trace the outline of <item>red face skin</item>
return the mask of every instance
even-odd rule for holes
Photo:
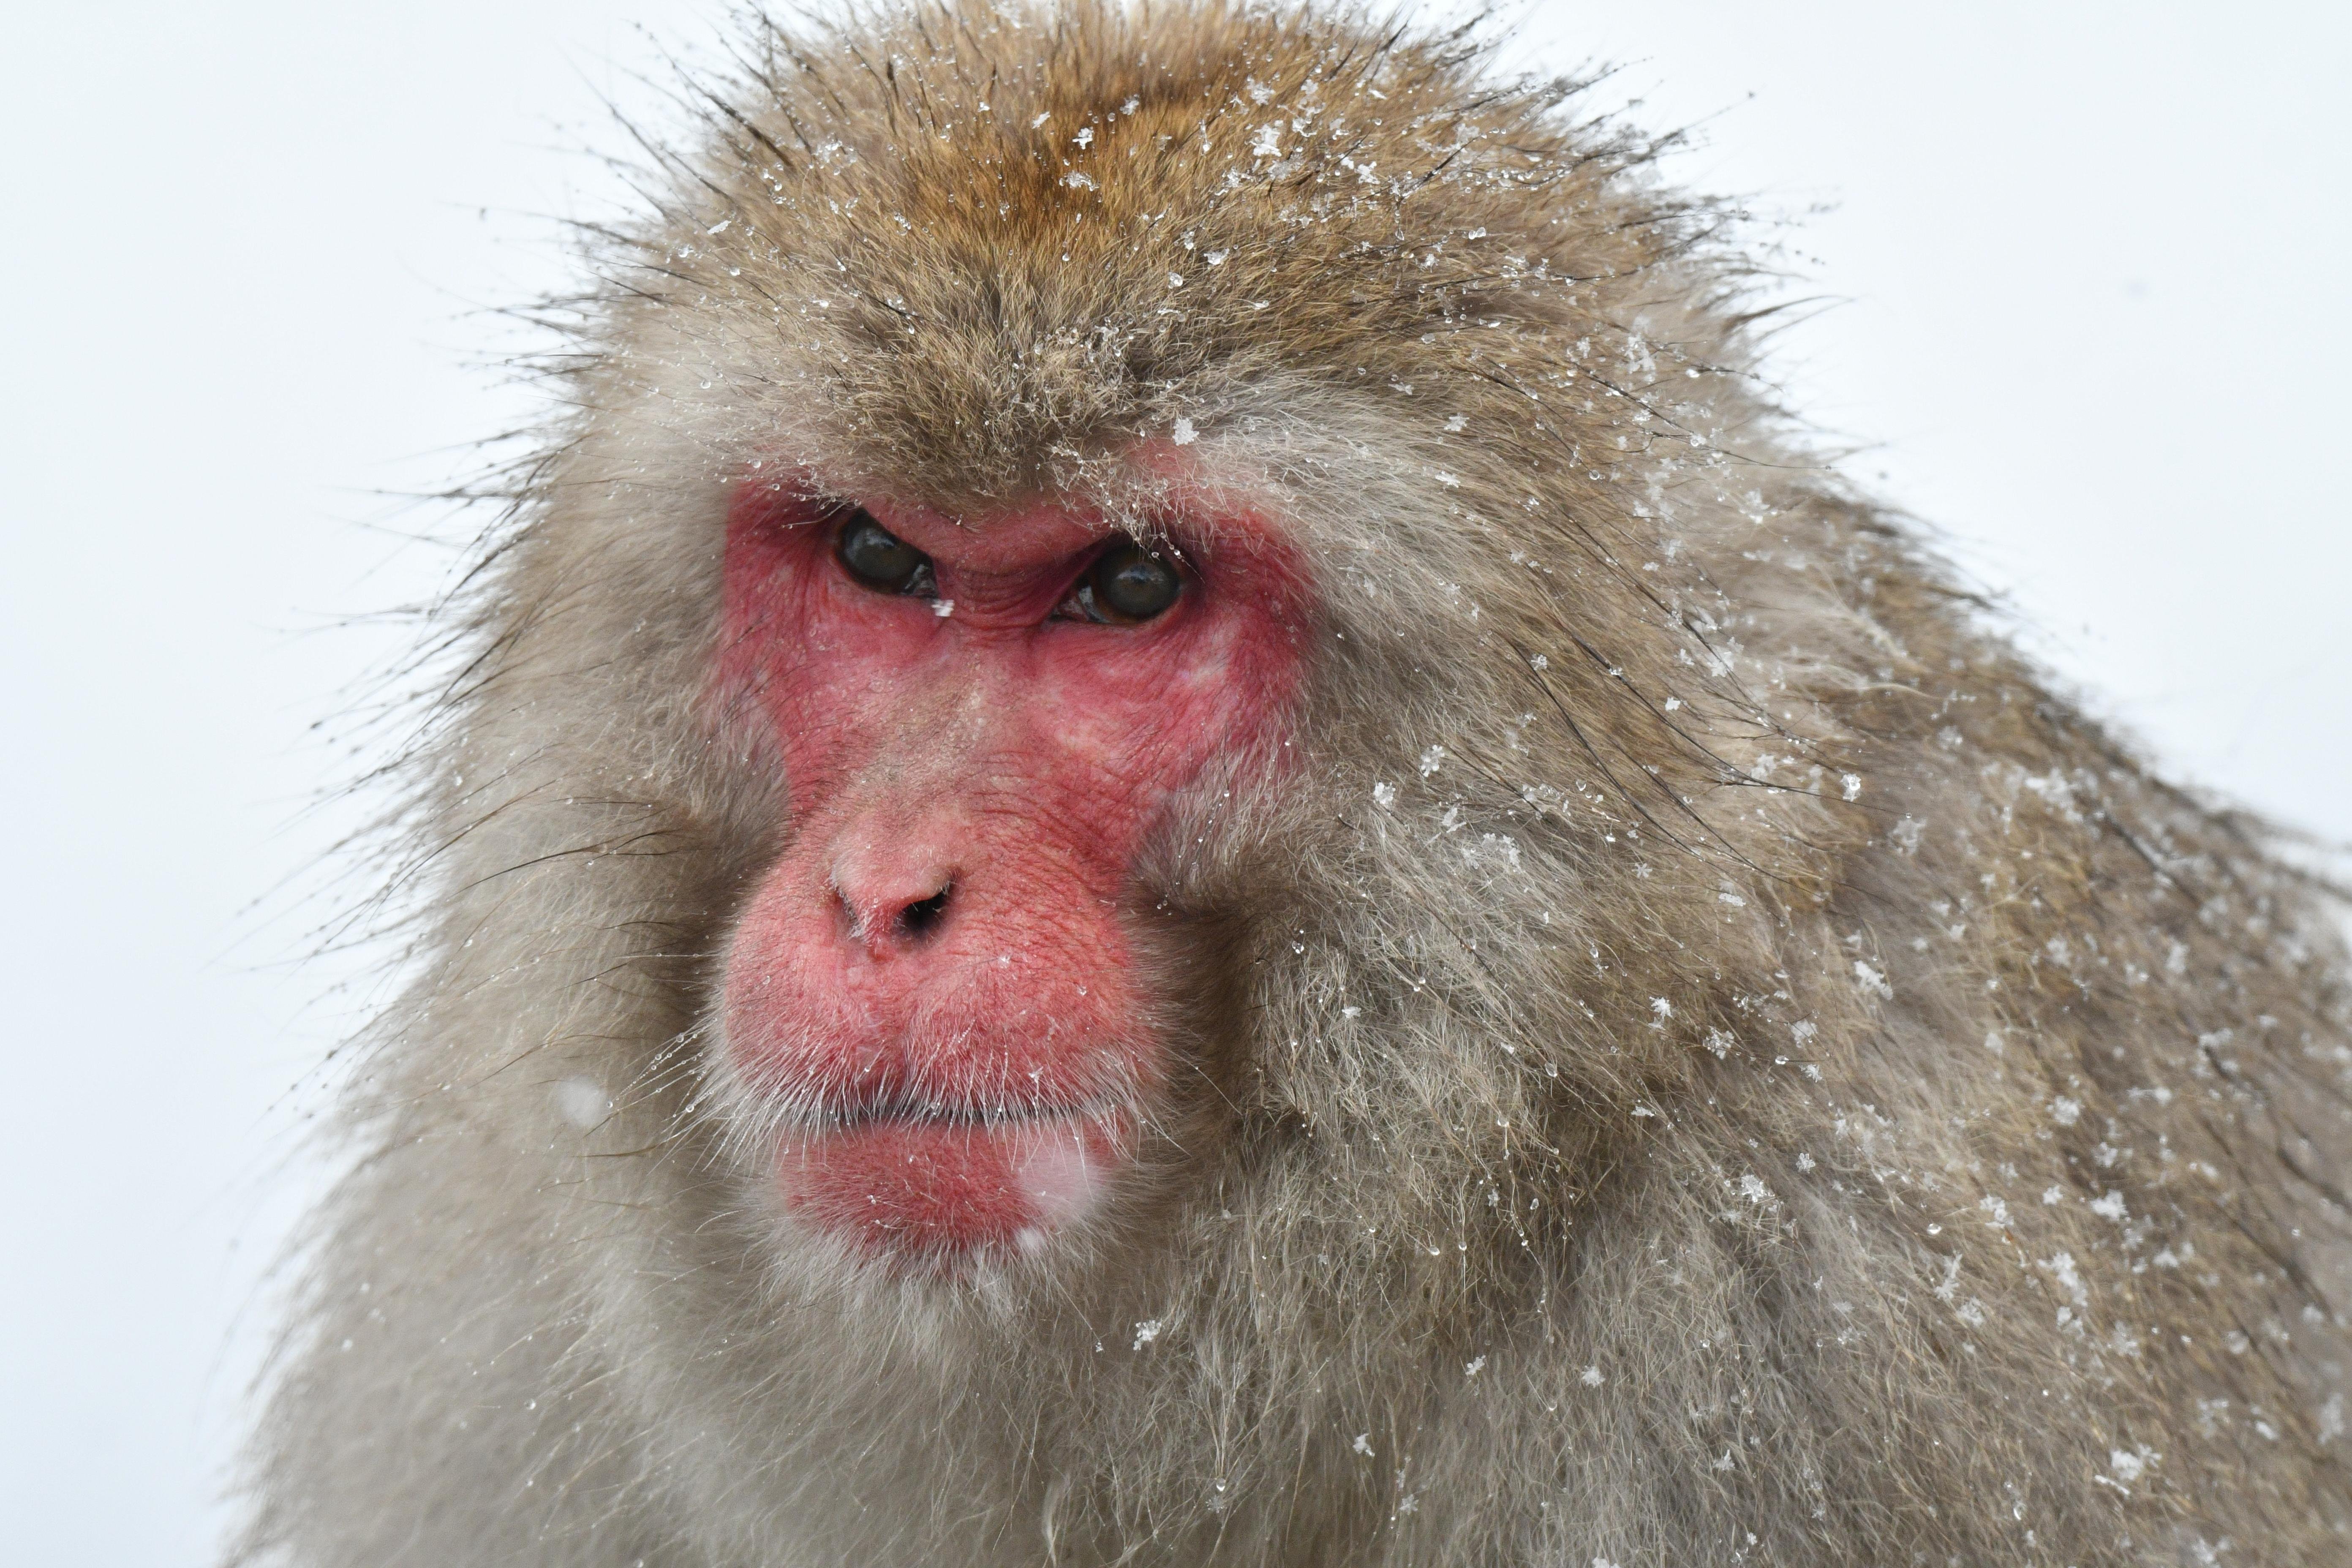
[[[1175,605],[1139,626],[1100,625],[1056,616],[1114,532],[1094,518],[1047,506],[960,521],[877,499],[864,504],[881,525],[932,559],[938,600],[880,593],[854,578],[834,554],[839,517],[770,488],[745,484],[732,507],[726,556],[720,696],[768,725],[787,777],[790,837],[748,901],[727,958],[723,998],[726,1047],[739,1083],[787,1129],[775,1152],[782,1204],[798,1219],[900,1260],[953,1261],[994,1246],[1032,1252],[1094,1207],[1134,1150],[1140,1115],[1167,1074],[1153,997],[1118,911],[1132,893],[1136,860],[1167,825],[1175,797],[1216,761],[1238,760],[1240,781],[1265,780],[1275,767],[1301,662],[1305,580],[1290,550],[1254,519],[1219,518],[1213,546],[1172,541],[1191,571]]]

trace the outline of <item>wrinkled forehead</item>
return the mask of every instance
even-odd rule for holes
[[[1116,529],[1096,509],[1054,498],[1040,498],[1007,505],[952,512],[878,491],[861,498],[859,503],[889,531],[940,563],[971,573],[1010,574],[1053,564],[1082,551]]]

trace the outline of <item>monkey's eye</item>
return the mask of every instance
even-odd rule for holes
[[[1181,594],[1183,580],[1175,563],[1165,555],[1147,550],[1132,542],[1120,542],[1098,558],[1073,592],[1071,603],[1079,618],[1104,624],[1134,624],[1153,618],[1169,609]]]
[[[851,510],[838,527],[834,552],[845,569],[863,585],[880,592],[930,597],[937,591],[930,558],[886,530],[864,508]]]

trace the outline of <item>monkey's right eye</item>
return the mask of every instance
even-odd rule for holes
[[[837,527],[835,554],[846,572],[862,584],[878,592],[929,596],[935,593],[935,580],[929,557],[887,531],[863,508],[853,509]]]

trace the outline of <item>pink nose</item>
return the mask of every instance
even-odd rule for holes
[[[943,847],[925,834],[912,837],[858,833],[835,855],[829,880],[842,915],[845,937],[877,961],[910,952],[935,940],[946,926],[958,877]]]

